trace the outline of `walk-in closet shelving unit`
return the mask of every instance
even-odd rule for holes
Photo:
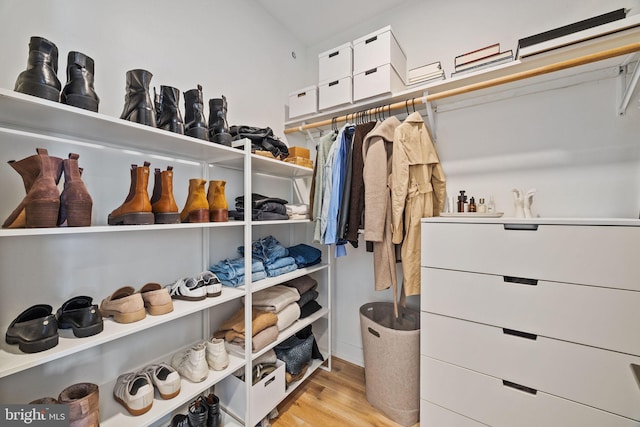
[[[92,227],[0,230],[0,326],[3,332],[20,312],[33,304],[50,304],[54,310],[72,296],[90,295],[96,304],[121,286],[129,285],[139,290],[147,282],[169,284],[181,277],[196,275],[220,259],[236,256],[235,247],[252,242],[251,221],[232,221],[224,223],[124,226],[106,226],[106,215],[123,201],[129,186],[129,165],[151,161],[151,169],[174,166],[174,194],[180,209],[185,203],[189,178],[226,179],[228,200],[251,191],[252,166],[260,173],[260,161],[248,152],[225,147],[6,90],[0,88],[0,150],[3,158],[0,217],[6,218],[24,196],[20,177],[4,162],[29,156],[39,147],[48,149],[50,155],[65,158],[70,152],[79,153],[84,181],[93,199]],[[250,352],[241,357],[232,355],[230,366],[222,372],[211,371],[208,379],[196,385],[182,379],[182,391],[176,398],[164,401],[157,398],[150,412],[138,417],[131,416],[112,397],[113,384],[118,375],[138,369],[156,361],[169,360],[172,354],[208,336],[239,307],[242,296],[250,300],[251,284],[245,288],[224,288],[221,296],[198,302],[175,301],[175,311],[161,316],[150,316],[130,324],[120,324],[106,318],[103,333],[81,339],[62,333],[58,346],[43,352],[27,355],[2,341],[0,348],[0,400],[4,403],[24,403],[46,396],[56,397],[67,386],[81,382],[93,382],[100,386],[101,425],[137,426],[166,423],[174,412],[185,411],[188,403],[246,364]],[[281,174],[295,176],[298,168],[280,161]],[[225,414],[227,425],[236,425],[236,421]],[[263,171],[271,174],[276,166],[271,164]],[[149,193],[154,188],[150,178]]]

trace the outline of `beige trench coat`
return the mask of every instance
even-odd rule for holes
[[[420,113],[414,112],[406,118],[404,122],[396,128],[394,135],[394,146],[392,162],[392,203],[393,243],[402,243],[403,290],[407,296],[420,294],[421,226],[421,218],[438,216],[443,208],[446,195],[445,176],[435,148]]]

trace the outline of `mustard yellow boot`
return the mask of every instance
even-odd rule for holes
[[[210,220],[213,222],[228,222],[228,203],[225,194],[225,187],[226,181],[222,180],[210,180],[207,196],[209,207]]]
[[[202,179],[189,179],[189,192],[187,200],[183,209],[180,215],[181,222],[187,222],[196,223],[209,222],[209,206],[205,191],[206,180]]]

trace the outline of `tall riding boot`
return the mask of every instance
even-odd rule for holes
[[[221,98],[209,99],[209,109],[210,113],[209,118],[209,141],[227,146],[231,146],[232,137],[229,133],[226,116],[227,112],[227,103],[226,98],[223,94]]]
[[[149,88],[151,79],[153,75],[148,71],[140,69],[128,71],[126,75],[126,91],[124,108],[120,118],[150,126],[156,127],[156,123],[154,106],[151,100]]]
[[[27,69],[20,74],[16,81],[14,90],[23,93],[58,102],[60,97],[61,84],[57,76],[58,64],[58,50],[55,44],[44,38],[34,36],[30,38]]]
[[[206,406],[208,410],[207,427],[221,427],[221,420],[219,404],[219,398],[214,394],[212,393],[205,397]]]
[[[213,222],[228,222],[228,203],[225,194],[225,187],[226,181],[222,180],[213,180],[209,182],[207,197],[209,205],[210,219]]]
[[[204,113],[204,103],[201,85],[197,85],[197,89],[191,89],[184,93],[185,101],[185,135],[191,136],[199,139],[208,140],[208,131]]]
[[[173,191],[173,177],[172,166],[168,166],[166,171],[162,171],[158,168],[155,169],[155,173],[154,188],[151,200],[152,208],[156,224],[171,224],[180,222],[180,216],[177,205],[174,198]]]
[[[54,185],[44,183],[45,186],[49,187],[48,191],[53,195],[57,189],[57,185],[60,179],[62,172],[62,159],[60,158],[49,156],[47,150],[42,148],[37,148],[37,155],[33,155],[19,161],[12,160],[8,162],[22,177],[26,194],[29,195],[34,184],[40,176],[42,171],[41,164],[46,163],[51,174]],[[3,228],[22,228],[27,227],[26,216],[26,207],[27,197],[25,197],[15,210],[9,216],[2,225]],[[46,227],[52,227],[56,225],[49,225]],[[42,181],[39,185],[43,185]]]
[[[58,399],[60,403],[68,405],[69,409],[69,422],[70,427],[94,427],[99,425],[99,389],[97,385],[92,383],[78,383],[65,388],[60,394]]]
[[[99,98],[96,93],[94,87],[94,60],[82,53],[74,51],[68,53],[67,70],[67,82],[61,93],[61,102],[73,106],[96,112],[98,111]]]
[[[187,222],[196,223],[209,222],[209,207],[205,191],[206,180],[202,179],[189,179],[189,192],[187,200],[180,216],[181,222]]]
[[[60,209],[58,225],[62,225],[66,221],[68,226],[72,227],[81,226],[91,226],[92,199],[86,187],[81,178],[81,171],[78,165],[78,161],[79,155],[71,152],[68,159],[63,160],[63,167],[65,178],[64,188],[61,194],[60,201]]]
[[[184,123],[179,108],[179,100],[180,92],[177,88],[166,86],[161,86],[161,93],[160,97],[161,109],[160,115],[157,120],[158,128],[170,131],[175,133],[184,134]]]
[[[154,224],[154,217],[147,189],[149,174],[150,162],[145,162],[143,166],[132,165],[131,176],[132,181],[129,194],[124,203],[108,215],[108,225],[117,225],[121,224],[128,225]]]

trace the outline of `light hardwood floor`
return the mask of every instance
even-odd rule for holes
[[[386,427],[402,427],[388,418],[369,404],[365,396],[365,384],[364,369],[340,359],[332,357],[332,372],[327,372],[319,368],[296,390],[278,406],[279,417],[272,421],[272,427],[310,426],[315,427],[341,427],[345,426],[363,427],[367,426]]]

